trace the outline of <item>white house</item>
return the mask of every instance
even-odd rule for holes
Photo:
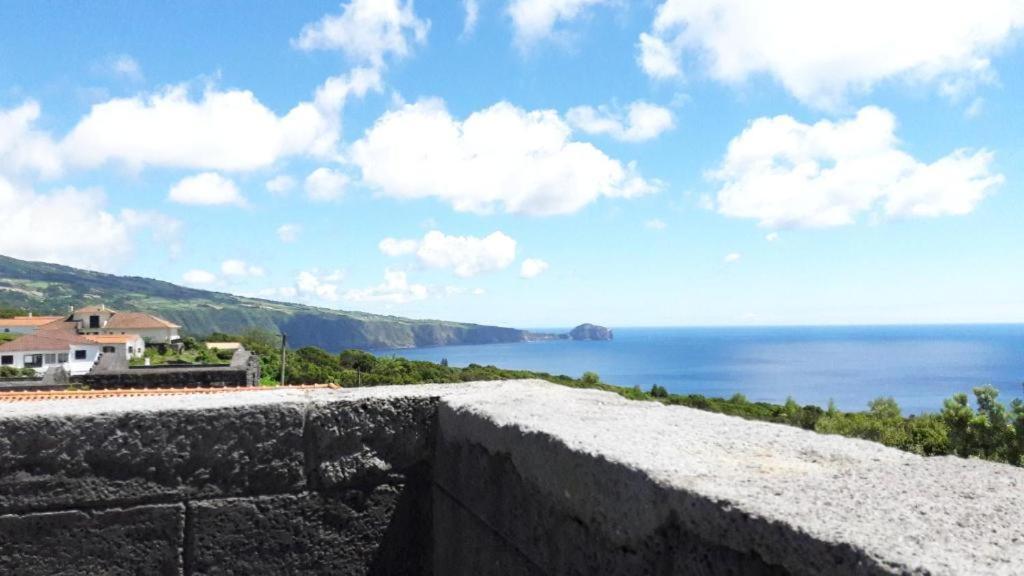
[[[54,316],[35,316],[31,315],[25,316],[21,316],[5,319],[0,319],[0,333],[23,334],[31,334],[37,332],[40,328],[52,323],[64,320],[64,317]]]
[[[100,335],[86,335],[87,339],[100,345],[102,354],[118,354],[122,356],[127,360],[143,357],[145,350],[145,341],[140,335],[136,334],[117,335],[109,334],[102,334]]]
[[[152,344],[169,344],[180,340],[179,330],[180,326],[150,314],[135,312],[120,312],[107,308],[103,305],[86,307],[74,310],[71,316],[71,320],[76,326],[78,332],[87,335],[128,335],[135,334],[141,336],[145,342]]]
[[[71,332],[60,330],[48,330],[37,333],[25,335],[13,341],[0,345],[0,365],[16,368],[32,368],[41,373],[54,366],[63,366],[70,375],[80,375],[88,372],[101,354],[102,345]]]

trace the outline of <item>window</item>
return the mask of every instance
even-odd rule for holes
[[[74,352],[74,356],[75,360],[85,360],[87,356],[87,351],[85,350],[75,350]]]
[[[43,365],[43,354],[36,354],[34,355],[25,355],[23,359],[23,363],[24,367],[29,368],[41,368]]]
[[[0,357],[0,365],[13,365],[14,361],[14,355],[5,355]]]
[[[58,356],[58,362],[60,363],[64,363],[68,362],[69,357],[69,353],[59,353]]]
[[[56,363],[56,354],[46,354],[44,358],[44,363],[47,365],[51,365]]]
[[[10,329],[8,328],[4,328],[4,332],[6,333],[9,333],[10,331]]]
[[[129,354],[133,354],[134,352],[134,347],[130,346],[129,345],[128,350]]]
[[[113,346],[103,346],[102,351],[104,353],[114,353],[117,349]]]
[[[89,317],[89,328],[94,329],[100,328],[100,317],[97,315],[93,315]]]

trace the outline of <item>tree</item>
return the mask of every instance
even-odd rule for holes
[[[901,418],[901,411],[896,401],[891,397],[879,397],[868,403],[869,411],[873,416],[886,420],[892,420]]]
[[[975,415],[973,410],[968,404],[967,394],[957,393],[945,401],[940,415],[947,426],[951,449],[959,456],[966,457],[971,455],[971,450],[969,433],[971,422]]]
[[[445,357],[446,358],[442,358],[440,364],[443,367],[449,367],[449,362],[447,358]]]
[[[655,398],[668,398],[669,394],[666,388],[662,386],[658,385],[653,385],[650,391],[650,395]]]
[[[1014,432],[1010,426],[1008,416],[1005,408],[997,399],[1000,391],[991,386],[984,386],[973,389],[978,407],[977,412],[970,423],[969,435],[977,450],[979,456],[986,459],[995,460],[1005,460],[1007,456],[1007,449],[1013,441]]]
[[[589,386],[594,386],[600,384],[600,378],[598,374],[591,371],[587,371],[582,375],[581,380],[582,383]]]

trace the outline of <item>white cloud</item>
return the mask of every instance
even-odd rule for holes
[[[733,264],[739,262],[743,256],[739,253],[734,252],[725,256],[723,260],[725,264]]]
[[[609,0],[511,0],[508,7],[508,13],[512,20],[517,42],[524,47],[553,35],[556,24],[560,21],[569,22],[582,15],[588,7],[605,3]]]
[[[339,199],[343,196],[349,180],[348,176],[340,172],[324,167],[315,170],[306,177],[304,187],[308,198],[315,201],[329,201]]]
[[[43,195],[26,188],[18,188],[0,175],[0,213],[3,223],[0,227],[0,253],[22,259],[50,262],[99,270],[112,270],[123,259],[130,255],[138,241],[134,238],[137,233],[147,230],[169,245],[175,242],[174,237],[180,227],[180,223],[159,213],[124,210],[117,214],[107,211],[105,197],[101,190],[64,187]]]
[[[527,279],[531,279],[536,277],[545,272],[549,268],[549,264],[543,260],[530,258],[523,261],[520,270],[520,277]]]
[[[342,7],[342,13],[338,15],[326,15],[317,22],[304,26],[298,38],[293,41],[294,46],[304,51],[321,50],[340,50],[353,61],[368,63],[379,69],[384,63],[384,58],[389,55],[401,58],[410,54],[410,43],[424,44],[430,27],[430,22],[419,19],[414,12],[412,0],[353,0]]]
[[[119,76],[135,81],[142,80],[143,77],[141,67],[137,61],[131,55],[122,54],[111,59],[110,64],[110,71]]]
[[[296,289],[299,296],[312,297],[328,301],[336,301],[338,298],[338,288],[337,284],[343,277],[343,273],[339,271],[326,275],[320,275],[315,271],[301,271],[296,279]]]
[[[391,257],[396,257],[415,253],[419,246],[419,241],[410,239],[398,239],[389,237],[381,240],[378,246],[380,251],[384,254]]]
[[[765,236],[765,240],[769,242],[775,242],[779,240],[780,239],[780,235],[776,232],[771,232]]]
[[[465,12],[465,16],[463,30],[463,35],[467,36],[473,33],[476,27],[479,17],[479,4],[478,0],[462,0]]]
[[[821,121],[813,125],[803,124],[788,116],[758,119],[730,142],[726,156],[712,177],[723,183],[717,197],[718,211],[726,216],[757,219],[764,227],[828,227],[853,224],[862,213],[880,212],[887,217],[961,215],[970,213],[981,200],[1004,180],[1001,175],[991,173],[989,167],[994,155],[987,151],[958,150],[930,164],[919,161],[900,149],[895,135],[896,119],[888,110],[866,106],[854,118],[838,122]]]
[[[651,34],[641,33],[638,45],[640,50],[638,62],[643,70],[651,77],[657,79],[666,79],[681,76],[682,71],[677,50],[664,40]]]
[[[990,57],[1007,44],[1024,23],[1024,4],[1017,0],[980,0],[976,2],[933,2],[926,0],[844,2],[840,0],[780,0],[773,2],[750,2],[743,0],[666,0],[659,7],[650,33],[640,37],[640,62],[651,77],[670,77],[680,74],[684,53],[693,60],[707,63],[709,75],[723,82],[739,83],[756,74],[769,74],[801,101],[824,108],[839,105],[850,92],[862,92],[887,79],[900,79],[915,82],[937,82],[946,92],[992,78]]]
[[[452,270],[459,277],[471,277],[486,272],[505,269],[514,262],[516,255],[516,241],[510,237],[499,231],[482,238],[470,236],[450,236],[435,230],[427,233],[422,240],[403,240],[392,238],[386,238],[380,242],[379,247],[382,253],[393,257],[415,253],[420,263],[427,267]]]
[[[217,280],[216,275],[207,271],[199,269],[193,269],[184,273],[182,277],[183,281],[187,284],[197,286],[214,284]]]
[[[270,166],[282,158],[300,155],[328,158],[336,157],[341,128],[340,113],[349,95],[362,96],[369,90],[380,90],[380,76],[376,70],[354,69],[349,75],[329,78],[318,88],[312,101],[300,103],[283,116],[279,116],[256,99],[252,92],[241,90],[222,91],[208,86],[200,99],[194,101],[185,85],[174,86],[154,94],[114,99],[93,106],[61,143],[63,154],[71,164],[93,168],[109,162],[118,162],[137,170],[148,166],[225,171],[248,171]]]
[[[268,191],[275,195],[284,196],[294,188],[295,184],[295,180],[291,177],[287,175],[278,175],[266,182],[265,186]]]
[[[351,149],[352,161],[362,169],[363,181],[386,196],[408,199],[434,197],[450,203],[457,211],[487,213],[500,209],[510,213],[541,215],[574,213],[601,196],[631,198],[656,191],[658,186],[637,175],[633,165],[624,165],[590,144],[570,140],[571,130],[555,111],[526,111],[504,102],[474,113],[463,121],[454,119],[440,100],[433,99],[407,105],[383,115]]]
[[[667,228],[667,224],[661,219],[655,218],[645,222],[645,227],[649,229],[656,230],[662,230]]]
[[[221,272],[224,276],[236,278],[255,277],[260,277],[264,276],[265,272],[263,268],[249,264],[241,260],[233,259],[222,261],[221,268]]]
[[[281,242],[287,243],[291,243],[296,241],[301,230],[301,227],[295,224],[283,224],[277,228],[276,232]]]
[[[589,134],[605,134],[622,141],[635,142],[649,140],[674,127],[673,114],[669,109],[642,101],[636,101],[629,106],[628,113],[625,119],[621,113],[604,106],[599,107],[583,106],[571,108],[566,115],[566,121],[575,128]]]
[[[384,283],[369,288],[348,290],[344,296],[345,300],[356,302],[380,302],[394,304],[402,304],[425,299],[429,297],[430,291],[428,287],[422,284],[410,283],[405,272],[394,270],[386,270]]]
[[[62,171],[62,159],[59,148],[48,133],[39,130],[34,126],[40,115],[40,107],[36,101],[28,101],[19,106],[11,109],[0,109],[0,174],[16,174],[24,172],[31,172],[46,177],[57,177]]]
[[[245,206],[246,202],[233,181],[214,172],[208,172],[184,178],[171,187],[167,198],[175,203],[195,205],[232,205]]]

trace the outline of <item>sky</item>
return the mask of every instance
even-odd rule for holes
[[[571,326],[582,322],[634,326],[1024,322],[1024,0],[929,1],[735,0],[363,0],[289,3],[185,1],[165,3],[13,1],[0,4],[0,254],[163,280],[210,290],[342,309],[523,327]]]

